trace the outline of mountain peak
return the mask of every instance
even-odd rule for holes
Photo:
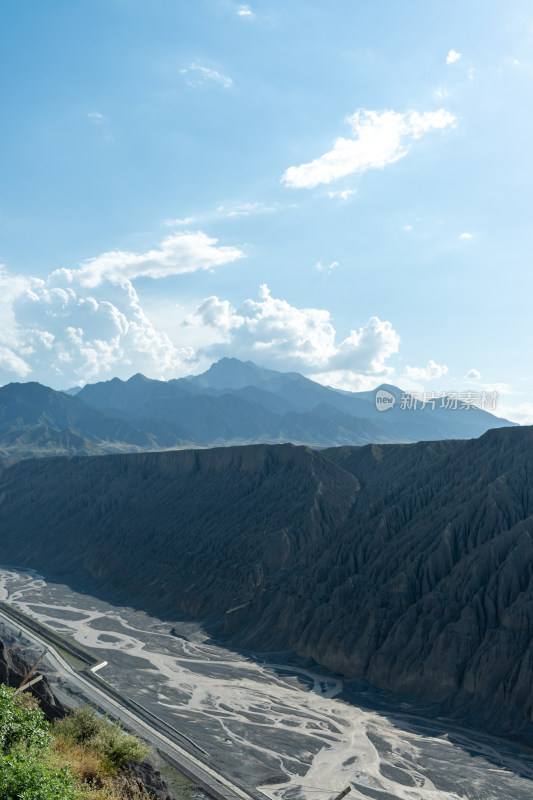
[[[150,383],[153,379],[148,378],[141,373],[137,373],[130,378],[125,382],[131,385],[146,383]]]
[[[233,357],[224,357],[214,363],[202,374],[188,379],[199,386],[215,389],[230,389],[237,390],[250,385],[255,385],[258,380],[265,379],[280,373],[260,367],[252,361],[243,362]]]

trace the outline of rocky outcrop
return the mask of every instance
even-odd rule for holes
[[[533,428],[511,428],[491,431],[477,440],[342,448],[319,452],[296,446],[258,446],[156,454],[40,460],[12,465],[0,474],[0,560],[46,570],[85,571],[120,600],[173,618],[185,614],[204,620],[211,631],[242,646],[262,650],[288,649],[348,676],[363,677],[379,687],[432,701],[470,721],[527,734],[533,713]]]
[[[18,688],[29,671],[32,665],[23,658],[20,646],[14,641],[4,641],[0,638],[0,683],[14,688]],[[64,715],[65,709],[54,695],[47,679],[44,675],[41,680],[24,691],[31,693],[38,699],[42,709],[48,719],[54,719]],[[38,670],[34,674],[35,678],[41,674]]]

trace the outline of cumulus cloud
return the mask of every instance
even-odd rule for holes
[[[476,381],[481,379],[481,373],[477,370],[473,368],[469,370],[468,370],[464,377],[468,380],[476,380]]]
[[[0,383],[27,377],[49,383],[56,376],[55,385],[67,386],[76,383],[107,378],[111,376],[127,377],[137,370],[159,377],[175,377],[185,366],[194,364],[194,350],[175,346],[168,335],[156,329],[144,312],[131,280],[140,277],[158,278],[201,270],[209,270],[242,257],[243,252],[234,247],[219,246],[217,241],[200,232],[175,234],[165,238],[160,246],[144,253],[112,251],[83,262],[78,269],[58,269],[45,280],[12,275],[0,267]]]
[[[372,168],[382,168],[399,160],[408,153],[414,141],[432,131],[453,127],[456,123],[456,117],[444,109],[432,112],[409,111],[403,114],[392,111],[377,111],[360,109],[346,119],[352,130],[353,138],[341,137],[335,140],[333,149],[309,163],[288,167],[281,180],[290,188],[313,188],[320,184],[328,184],[335,180],[353,173],[361,173]]]
[[[440,365],[430,358],[426,367],[414,367],[406,366],[404,374],[408,378],[414,380],[432,380],[440,378],[448,373],[448,367],[445,365]]]
[[[328,373],[348,370],[354,373],[381,376],[390,375],[390,369],[386,364],[387,359],[398,350],[399,336],[389,323],[373,316],[363,325],[339,342],[329,312],[323,309],[295,307],[285,300],[274,298],[266,285],[261,285],[258,300],[248,299],[237,309],[227,301],[214,296],[207,298],[187,320],[187,325],[207,325],[214,329],[216,341],[205,350],[205,354],[215,358],[230,355],[246,359],[256,359],[262,364],[284,370],[299,370],[311,375],[319,374],[326,383]]]
[[[216,70],[208,68],[199,64],[193,63],[187,68],[180,69],[181,74],[189,75],[189,81],[190,85],[200,85],[208,81],[214,82],[219,84],[224,88],[230,88],[233,84],[232,79]]]
[[[216,239],[208,237],[205,233],[199,231],[174,234],[165,238],[159,247],[143,253],[114,250],[84,261],[79,269],[75,271],[82,285],[89,287],[96,287],[106,280],[118,283],[140,277],[160,278],[180,274],[212,269],[243,257],[244,253],[236,247],[228,246],[219,246]],[[73,275],[73,270],[67,273]]]
[[[242,17],[253,17],[254,15],[253,11],[252,11],[248,5],[240,5],[237,9],[237,14]]]
[[[0,264],[0,376],[5,374],[20,378],[25,377],[31,372],[31,368],[25,358],[28,352],[19,338],[17,330],[17,325],[13,309],[13,301],[30,287],[30,280],[24,277],[10,275],[4,267]]]
[[[9,305],[10,329],[0,327],[0,379],[2,383],[28,377],[46,383],[54,382],[63,387],[91,380],[107,379],[113,376],[128,377],[135,371],[143,371],[158,377],[173,377],[193,360],[193,352],[185,348],[176,347],[165,333],[158,331],[144,313],[134,288],[129,281],[119,285],[108,282],[96,291],[88,291],[76,274],[59,269],[46,280],[12,278],[13,289]],[[9,278],[4,274],[4,283]]]
[[[446,60],[446,64],[449,65],[455,63],[462,57],[462,53],[460,53],[452,49],[448,52],[448,54]]]
[[[460,234],[459,239],[462,240],[468,240],[472,239],[472,234],[470,233],[464,232]]]
[[[115,377],[126,378],[138,370],[152,377],[167,379],[205,368],[213,360],[227,354],[283,369],[296,369],[331,384],[339,381],[363,387],[373,378],[389,377],[392,372],[386,361],[398,350],[399,336],[390,323],[374,316],[344,337],[338,336],[328,310],[316,308],[301,308],[273,296],[266,285],[261,286],[258,299],[247,299],[237,308],[229,300],[212,296],[197,305],[179,310],[174,300],[169,327],[156,302],[152,305],[153,317],[163,329],[156,327],[143,308],[131,279],[141,276],[160,277],[214,267],[243,256],[237,248],[222,247],[204,234],[180,233],[167,237],[159,247],[144,253],[113,251],[82,263],[77,269],[57,269],[45,279],[12,275],[0,265],[0,384],[28,378],[59,388]],[[328,271],[338,266],[334,261],[323,267]]]

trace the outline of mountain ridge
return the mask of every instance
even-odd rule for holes
[[[9,384],[0,389],[0,455],[7,457],[59,454],[150,451],[189,447],[229,446],[243,444],[292,442],[316,447],[477,437],[490,428],[514,424],[474,407],[451,409],[403,408],[401,389],[385,383],[372,392],[350,393],[321,385],[297,373],[284,373],[265,369],[253,363],[226,358],[214,364],[201,375],[161,382],[138,373],[125,381],[116,378],[86,386],[76,392],[57,392],[34,382]],[[376,395],[381,389],[396,399],[387,411],[377,410]]]

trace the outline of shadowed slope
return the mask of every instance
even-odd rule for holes
[[[12,465],[0,474],[1,561],[44,569],[85,570],[123,601],[173,617],[184,613],[206,620],[211,630],[242,645],[259,649],[289,648],[345,675],[367,677],[374,685],[439,702],[474,721],[512,727],[533,717],[533,428],[509,428],[487,433],[479,440],[340,448],[317,453],[303,447],[266,445],[173,453],[38,460]]]

